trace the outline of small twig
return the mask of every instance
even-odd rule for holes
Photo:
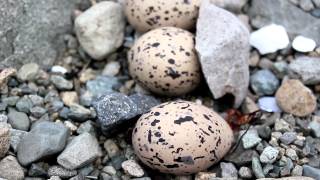
[[[248,128],[246,130],[240,137],[237,142],[232,148],[230,151],[230,154],[234,152],[238,147],[240,144],[243,137],[249,130],[251,126],[251,124],[249,124]]]

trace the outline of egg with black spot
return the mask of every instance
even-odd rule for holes
[[[227,122],[214,111],[202,105],[186,101],[179,100],[176,101],[164,103],[151,109],[149,112],[141,116],[137,122],[133,130],[132,139],[133,147],[136,154],[143,163],[152,168],[164,173],[168,173],[180,175],[193,174],[205,170],[223,158],[229,150],[233,141],[233,132]]]
[[[173,27],[161,27],[148,32],[139,38],[128,53],[128,63],[130,75],[142,86],[153,92],[161,95],[174,96],[186,94],[196,88],[200,82],[200,66],[195,49],[194,37],[192,33],[182,29]]]
[[[188,30],[194,28],[198,15],[201,0],[126,0],[125,5],[125,13],[128,20],[131,25],[138,31],[143,32],[160,27],[170,26],[182,28]]]

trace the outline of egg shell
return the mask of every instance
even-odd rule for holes
[[[151,31],[145,34],[137,40],[131,49],[128,54],[128,62],[130,75],[143,86],[151,91],[161,95],[173,96],[186,94],[196,88],[200,81],[200,66],[195,49],[193,34],[183,29],[172,27],[163,27]]]
[[[145,114],[138,120],[134,129],[133,128],[132,143],[136,154],[145,165],[164,173],[170,173],[180,175],[190,174],[202,171],[216,163],[227,153],[231,146],[233,141],[233,133],[230,127],[225,120],[212,110],[204,106],[191,102],[179,100],[171,102],[164,103],[151,109],[151,111]]]
[[[194,27],[198,16],[199,8],[201,0],[127,0],[125,4],[125,13],[130,24],[138,31],[143,32],[160,27],[171,26],[177,27],[188,30]]]

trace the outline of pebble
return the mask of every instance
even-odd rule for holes
[[[24,178],[24,171],[22,167],[20,165],[17,160],[14,156],[8,155],[10,156],[7,156],[0,161],[0,178],[3,178],[9,180],[23,180]]]
[[[300,1],[299,5],[303,10],[308,11],[312,10],[314,7],[313,2],[312,4],[312,0],[300,0],[299,3]]]
[[[15,106],[18,100],[20,99],[19,96],[9,96],[11,97],[2,98],[2,102],[5,103],[10,106]]]
[[[129,96],[129,97],[137,106],[137,114],[143,114],[149,111],[151,108],[160,104],[160,101],[155,98],[152,96],[137,93],[135,94]]]
[[[58,176],[52,176],[47,180],[60,180],[62,179]]]
[[[288,113],[290,113],[296,116],[303,117],[308,115],[315,111],[317,103],[316,104],[316,99],[314,95],[310,89],[302,84],[299,80],[285,80],[287,81],[283,82],[279,89],[277,90],[276,95],[276,99],[278,104],[282,110]]]
[[[97,60],[101,60],[121,46],[124,38],[124,34],[125,20],[121,5],[117,3],[110,1],[104,1],[96,4],[92,6],[80,15],[75,19],[75,29],[77,37],[81,45],[84,49],[92,58]]]
[[[40,69],[39,65],[35,63],[28,63],[30,64],[26,64],[21,67],[17,73],[18,80],[19,79],[23,81],[29,81],[34,80],[38,73],[39,73]]]
[[[302,176],[303,172],[303,167],[299,165],[296,165],[292,170],[291,175],[294,176]]]
[[[20,144],[21,139],[23,139],[28,133],[27,131],[23,131],[15,129],[10,129],[10,145],[14,152],[16,152],[18,147],[19,142]]]
[[[85,69],[86,70],[80,72],[80,75],[79,80],[81,83],[85,83],[96,78],[98,73],[98,72],[92,69],[92,68],[89,68]]]
[[[48,157],[55,154],[60,152],[64,149],[69,133],[68,129],[64,125],[60,123],[46,122],[40,122],[35,124],[29,133],[23,137],[18,146],[17,152],[17,156],[20,163],[24,166],[26,166],[44,157]]]
[[[198,172],[195,176],[194,180],[207,180],[214,179],[216,177],[216,173],[208,172]],[[176,180],[192,180],[192,177],[188,176],[180,176],[178,179],[178,176]]]
[[[252,160],[252,170],[256,178],[264,178],[265,176],[263,172],[263,170],[261,164],[259,160],[259,158],[255,157],[253,157]]]
[[[129,160],[122,162],[121,167],[122,165],[122,167],[125,172],[126,173],[131,176],[136,177],[142,177],[144,174],[144,172],[140,165],[135,161],[133,160]]]
[[[83,122],[89,119],[90,117],[91,119],[91,111],[88,109],[78,104],[73,103],[73,104],[70,105],[69,114],[68,112],[68,117],[73,120],[80,122]]]
[[[231,163],[227,163],[221,162],[220,165],[222,178],[238,178],[238,172],[234,164]]]
[[[305,53],[306,52],[310,52],[314,50],[316,46],[316,42],[312,39],[302,36],[299,36],[295,37],[292,43],[293,50],[294,48],[296,51]]]
[[[26,96],[24,96],[18,100],[16,104],[16,108],[18,111],[28,113],[33,106],[32,101]]]
[[[36,95],[30,94],[32,95],[28,95],[28,97],[31,101],[34,107],[35,106],[43,106],[44,105],[44,101],[43,97]]]
[[[17,111],[13,109],[9,109],[8,118],[8,123],[15,129],[21,130],[24,131],[28,131],[30,126],[30,122],[29,118],[26,113],[20,112]]]
[[[290,124],[284,120],[282,119],[277,119],[276,122],[275,120],[274,131],[279,132],[287,132],[292,130],[292,128]],[[279,137],[280,139],[281,134]]]
[[[285,151],[286,156],[288,156],[291,160],[295,161],[298,160],[298,156],[296,151],[294,149],[290,148],[286,149],[286,153]]]
[[[248,114],[253,113],[258,111],[259,109],[258,105],[249,97],[246,97],[241,107],[241,111],[242,110],[244,114]]]
[[[239,176],[244,179],[251,179],[253,176],[251,169],[247,167],[241,167],[239,170]]]
[[[283,76],[286,76],[288,73],[289,66],[287,62],[283,61],[281,61],[273,63],[273,66],[271,68],[273,72],[274,72],[277,77],[281,79],[285,77]]]
[[[10,147],[10,129],[6,127],[0,127],[0,159],[3,158],[8,151]]]
[[[214,98],[220,98],[227,94],[232,94],[235,98],[234,103],[234,107],[239,107],[247,95],[249,80],[249,62],[248,64],[250,44],[249,43],[249,32],[246,26],[233,14],[223,9],[217,7],[209,0],[203,0],[200,7],[199,17],[197,22],[196,43],[196,49],[199,55],[199,59],[201,64],[203,73]],[[217,38],[216,34],[219,34],[219,38]]]
[[[258,105],[261,110],[268,112],[281,112],[281,110],[277,104],[276,98],[274,97],[262,97],[258,99]]]
[[[93,122],[89,120],[90,121],[87,121],[83,123],[80,123],[82,124],[78,127],[80,128],[77,128],[77,133],[80,134],[87,132],[88,133],[92,134],[94,136],[96,135],[96,131],[95,127],[94,122]]]
[[[113,166],[105,166],[102,170],[102,172],[104,172],[112,176],[112,175],[116,175],[117,171],[116,170]],[[143,170],[142,171],[143,173]]]
[[[36,118],[39,118],[43,116],[47,111],[45,108],[37,106],[36,106],[30,109],[30,111],[31,115]]]
[[[63,77],[59,75],[53,75],[50,77],[50,81],[57,89],[62,90],[69,90],[73,89],[73,84],[72,82],[67,80]]]
[[[115,76],[119,73],[121,66],[119,62],[117,61],[112,61],[108,63],[107,63],[102,72],[102,75],[107,76]]]
[[[245,149],[249,149],[253,147],[254,147],[261,142],[262,139],[258,136],[258,133],[256,129],[250,129],[244,136],[243,134],[242,141],[243,146]],[[241,131],[240,134],[244,133],[244,131]]]
[[[276,148],[269,146],[267,146],[263,151],[260,156],[260,161],[263,163],[271,163],[271,164],[275,162],[279,153],[279,149],[278,151]]]
[[[320,71],[320,58],[316,57],[311,57],[301,56],[303,57],[299,57],[291,62],[289,65],[289,76],[293,77],[294,78],[299,78],[304,84],[309,85],[316,85],[320,83],[320,75],[319,77]]]
[[[78,92],[72,91],[64,91],[66,92],[62,92],[60,95],[62,100],[65,105],[70,106],[75,103],[77,104],[79,103],[79,99],[77,93]]]
[[[303,165],[303,176],[306,176],[314,178],[317,180],[320,179],[320,169],[312,167],[308,165]]]
[[[256,72],[252,75],[250,81],[251,87],[257,95],[272,95],[277,90],[279,85],[279,81],[275,75],[269,70],[268,69],[264,69]]]
[[[48,175],[49,177],[54,176],[59,176],[59,177],[64,179],[72,177],[77,175],[77,171],[75,170],[69,170],[64,168],[60,166],[51,166],[48,170]]]
[[[297,139],[297,135],[296,132],[286,132],[279,138],[281,142],[287,145],[291,144],[292,143]]]
[[[68,169],[73,170],[78,168],[83,167],[94,161],[97,157],[101,156],[101,150],[98,143],[97,138],[88,133],[83,133],[73,138],[69,144],[68,142],[68,144],[62,153],[58,156],[57,160],[58,164]]]
[[[121,86],[121,83],[120,83],[118,78],[117,77],[105,76],[98,76],[93,80],[91,80],[86,83],[87,90],[95,97],[98,97],[103,95],[107,93],[110,93],[117,89],[117,88]]]
[[[308,126],[311,130],[313,133],[315,137],[320,138],[320,116],[313,116],[313,119]]]
[[[271,133],[272,131],[270,127],[266,125],[264,125],[262,126],[257,129],[259,137],[266,139],[270,139]]]
[[[250,38],[250,43],[253,47],[257,48],[260,53],[260,54],[265,55],[263,54],[273,53],[277,51],[278,50],[285,49],[289,44],[289,38],[285,28],[280,25],[273,24],[260,28],[260,29],[256,31],[251,33]]]
[[[120,150],[118,146],[112,139],[109,139],[104,142],[104,147],[107,152],[109,156],[110,157],[112,158],[118,156],[120,152]]]
[[[68,72],[66,68],[63,67],[58,65],[55,65],[51,67],[51,72],[53,73],[57,73],[62,74],[62,75],[67,73]]]

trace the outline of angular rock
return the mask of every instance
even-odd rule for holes
[[[305,86],[298,80],[288,80],[284,82],[283,82],[279,89],[277,90],[276,95],[276,99],[278,104],[282,110],[288,113],[301,117],[307,116],[308,115],[315,111],[317,103],[316,102],[316,98],[313,93],[309,88]]]
[[[63,124],[50,122],[40,122],[36,124],[31,130],[21,141],[18,146],[17,155],[19,162],[24,166],[26,166],[33,162],[34,162],[42,158],[44,158],[62,151],[64,149],[67,139],[69,135],[69,131]]]
[[[128,97],[120,93],[109,93],[103,96],[102,96],[96,100],[93,104],[96,111],[97,112],[98,122],[101,127],[102,131],[105,134],[109,134],[113,132],[111,131],[114,131],[116,126],[123,123],[128,120],[138,115],[137,112],[138,108],[136,104]]]
[[[0,159],[3,158],[8,151],[10,146],[10,132],[9,128],[5,127],[0,127]]]
[[[72,82],[67,80],[63,77],[58,75],[52,75],[50,79],[51,83],[53,83],[57,89],[62,90],[71,90],[73,88],[73,84]]]
[[[253,175],[252,176],[252,172],[250,168],[246,167],[241,167],[239,170],[239,176],[242,178],[247,179],[251,179]]]
[[[265,176],[263,172],[263,170],[261,164],[259,160],[259,158],[255,157],[253,157],[252,160],[252,169],[254,174],[256,178],[264,178]]]
[[[294,132],[286,132],[279,138],[281,142],[287,145],[291,144],[293,142],[297,139],[297,134]]]
[[[0,50],[0,67],[19,67],[30,62],[34,62],[42,66],[50,66],[62,53],[64,49],[64,40],[62,35],[72,31],[71,15],[78,1],[52,0],[48,0],[44,2],[29,0],[20,1],[4,0],[0,0]]]
[[[235,168],[234,164],[230,163],[227,163],[221,162],[220,165],[221,170],[221,174],[223,178],[238,178],[238,173],[236,167]]]
[[[117,3],[110,1],[105,1],[96,4],[77,17],[75,21],[75,30],[79,41],[81,45],[89,55],[93,58],[97,60],[101,60],[121,46],[124,38],[125,19],[123,14],[121,5]]]
[[[302,56],[293,61],[289,64],[289,74],[291,77],[298,78],[305,84],[308,85],[315,85],[320,83],[320,58],[314,57],[312,57]]]
[[[277,89],[279,85],[279,81],[275,75],[269,70],[267,69],[263,69],[265,70],[260,70],[256,72],[250,77],[250,81],[251,87],[257,95],[272,95]]]
[[[160,104],[160,101],[155,98],[154,97],[142,94],[137,94],[139,93],[131,95],[129,97],[135,104],[136,102],[137,108],[137,114],[143,114],[150,110],[151,108]]]
[[[15,157],[10,155],[6,157],[0,161],[0,178],[2,178],[10,180],[23,180],[24,178],[24,173],[23,169],[20,165]]]
[[[97,139],[95,137],[88,133],[83,133],[74,138],[67,146],[63,152],[58,156],[57,160],[58,164],[62,166],[67,169],[73,170],[79,168],[80,168],[94,161],[97,157],[101,156],[101,150],[98,143]]]
[[[232,14],[224,10],[217,7],[208,0],[204,0],[201,5],[197,24],[196,41],[196,49],[198,53],[203,72],[212,93],[215,98],[220,98],[227,94],[232,94],[235,98],[234,106],[239,107],[246,96],[249,83],[249,66],[248,62],[249,56],[249,32],[245,25],[240,22],[238,18]]]
[[[306,37],[310,38],[314,40],[320,45],[320,34],[317,32],[320,32],[320,23],[319,19],[304,11],[290,2],[289,0],[267,0],[269,1],[261,0],[251,0],[251,6],[249,9],[249,14],[251,21],[251,23],[254,27],[259,28],[273,23],[284,26],[290,35],[294,37],[296,35],[302,35]]]
[[[279,153],[279,149],[278,151],[277,149],[270,146],[269,146],[267,147],[263,150],[263,151],[260,156],[260,161],[263,163],[271,163],[271,164],[276,161],[277,157]]]
[[[23,81],[31,80],[35,80],[34,79],[39,72],[40,68],[38,64],[34,63],[28,63],[30,64],[26,64],[21,67],[18,72],[17,75],[18,78]]]
[[[242,140],[243,147],[246,149],[249,149],[255,146],[260,142],[263,140],[258,136],[258,133],[256,129],[250,129],[250,131],[249,129],[245,135],[243,135],[243,136],[241,140]],[[243,131],[241,131],[241,134],[246,133]]]
[[[70,110],[68,114],[68,117],[74,120],[82,122],[83,121],[84,121],[88,120],[91,116],[91,111],[88,109],[78,104],[73,104],[70,106]]]

